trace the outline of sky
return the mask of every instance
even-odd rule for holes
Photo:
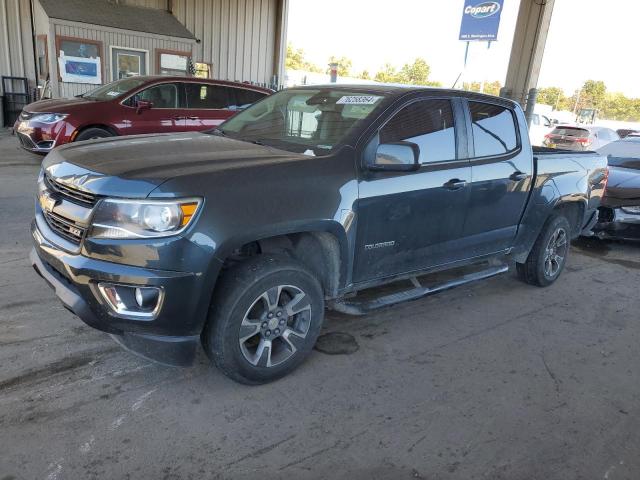
[[[463,68],[465,43],[458,38],[464,0],[290,0],[288,40],[294,47],[304,49],[308,60],[324,66],[331,55],[352,58],[354,72],[366,70],[373,74],[387,62],[399,67],[421,56],[431,67],[431,79],[439,81],[446,87],[451,87]],[[631,97],[640,97],[640,71],[635,54],[637,39],[633,33],[640,18],[640,0],[556,0],[538,86],[559,86],[570,95],[588,79],[603,80],[609,91],[619,91]],[[464,78],[471,81],[498,80],[504,84],[520,0],[504,0],[498,39],[488,50],[486,42],[472,42]]]

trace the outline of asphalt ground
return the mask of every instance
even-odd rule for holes
[[[640,317],[640,245],[580,240],[573,246],[566,270],[556,284],[543,290],[518,282],[514,272],[357,318],[328,313],[320,349],[335,355],[315,351],[301,368],[278,382],[254,388],[233,383],[212,367],[200,351],[195,367],[184,369],[159,366],[124,352],[105,334],[89,328],[62,307],[47,284],[32,271],[28,259],[35,182],[41,158],[19,150],[15,138],[0,134],[0,450],[0,479],[266,479],[277,478],[310,479],[640,479]]]

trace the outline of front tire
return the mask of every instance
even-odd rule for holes
[[[74,141],[81,141],[94,139],[105,138],[114,136],[112,133],[104,129],[95,127],[97,128],[88,128],[80,132],[77,136]]]
[[[263,384],[285,376],[299,366],[310,353],[319,334],[324,316],[324,296],[320,283],[305,267],[286,256],[272,255],[260,255],[231,268],[221,278],[213,297],[208,320],[202,335],[203,347],[209,358],[226,375],[236,381],[246,384]]]
[[[561,215],[554,214],[547,220],[532,249],[525,263],[516,263],[517,275],[527,283],[542,287],[549,286],[557,280],[565,266],[568,254],[571,228],[567,218]]]

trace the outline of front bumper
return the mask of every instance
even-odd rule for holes
[[[53,124],[47,124],[26,120],[18,119],[15,124],[13,130],[17,137],[21,147],[33,153],[44,154],[49,152],[58,145],[66,143],[69,141],[71,133],[75,130],[72,126],[63,120]]]
[[[204,275],[197,272],[176,272],[125,265],[86,257],[80,254],[66,251],[47,239],[34,220],[31,230],[35,245],[30,254],[31,264],[55,291],[63,305],[89,326],[111,334],[115,340],[129,350],[146,358],[168,365],[187,366],[193,363],[201,329],[205,320],[202,316],[202,299],[207,297]],[[99,293],[97,286],[98,282],[110,282],[136,286],[156,286],[165,290],[165,300],[161,310],[155,319],[141,319],[123,318],[115,315]]]
[[[634,214],[626,212],[621,208],[614,208],[602,207],[598,210],[600,215],[598,222],[593,229],[594,234],[601,238],[606,238],[628,240],[640,240],[640,214]]]

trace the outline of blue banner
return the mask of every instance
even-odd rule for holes
[[[503,0],[493,0],[489,1],[475,0],[465,0],[464,5],[459,39],[466,41],[493,41],[497,40],[500,18],[503,5]]]

